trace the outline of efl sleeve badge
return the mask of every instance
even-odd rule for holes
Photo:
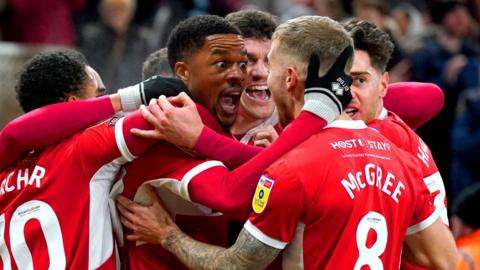
[[[263,212],[266,207],[270,193],[274,183],[274,181],[262,175],[257,185],[256,189],[252,203],[252,207],[255,213],[259,214]]]

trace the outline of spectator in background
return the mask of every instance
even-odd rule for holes
[[[389,6],[384,0],[354,0],[352,3],[352,11],[354,16],[359,18],[359,19],[368,21],[374,24],[391,37],[394,45],[394,50],[391,58],[387,65],[387,71],[389,72],[390,82],[406,81],[410,77],[408,73],[410,65],[406,59],[403,51],[392,33],[397,32],[398,26],[395,21],[388,14]]]
[[[392,17],[395,21],[398,27],[397,29],[391,29],[394,31],[392,32],[394,39],[398,41],[398,46],[400,46],[405,53],[411,53],[416,50],[420,49],[423,44],[422,41],[427,32],[427,28],[425,24],[423,16],[419,10],[413,5],[409,3],[405,2],[401,2],[395,6],[391,13]]]
[[[452,172],[451,176],[453,180],[450,185],[450,189],[452,200],[464,189],[471,185],[480,182],[480,169],[478,166],[478,157],[480,154],[480,88],[476,87],[465,90],[460,99],[459,104],[460,111],[454,121],[452,131],[452,144],[453,156],[451,166]]]
[[[463,4],[459,1],[453,1],[449,0],[432,4],[431,9],[431,14],[433,22],[438,25],[438,29],[435,35],[425,41],[425,46],[420,50],[412,55],[411,59],[412,67],[412,80],[419,81],[436,83],[445,93],[445,103],[443,111],[435,117],[428,123],[418,130],[420,135],[430,147],[433,155],[436,158],[438,167],[447,184],[447,189],[449,189],[450,166],[452,157],[451,144],[451,131],[455,109],[460,91],[466,88],[466,81],[458,79],[461,72],[468,64],[468,59],[473,58],[478,55],[476,47],[472,41],[468,37],[471,27],[471,17]]]
[[[99,72],[109,89],[118,89],[123,86],[133,84],[141,78],[141,70],[143,61],[147,56],[150,51],[148,35],[141,28],[132,23],[136,8],[136,0],[102,0],[99,4],[99,10],[101,17],[101,21],[91,24],[86,25],[81,32],[81,38],[79,42],[79,46],[86,56],[90,64]]]
[[[455,237],[459,255],[457,270],[472,270],[480,268],[480,216],[478,213],[478,207],[480,204],[480,183],[478,183],[464,190],[454,202],[452,208],[451,227],[454,237]]]
[[[2,40],[16,42],[32,44],[49,44],[69,46],[73,46],[75,41],[75,33],[73,21],[74,15],[83,10],[86,0],[44,0],[40,1],[34,0],[2,0],[2,18],[0,27],[2,31]]]
[[[160,75],[166,77],[174,77],[173,71],[172,71],[168,61],[168,48],[162,48],[154,52],[147,57],[143,64],[142,71],[142,81],[155,75]]]

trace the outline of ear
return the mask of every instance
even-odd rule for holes
[[[287,70],[287,75],[285,79],[285,81],[287,88],[288,91],[291,92],[295,89],[298,83],[298,76],[297,71],[295,67],[290,66]]]
[[[384,72],[381,77],[380,85],[381,89],[381,91],[380,93],[382,98],[386,96],[389,82],[389,76],[388,72]]]
[[[303,98],[304,92],[302,87],[299,87],[299,83],[300,83],[297,70],[296,67],[290,66],[287,70],[287,75],[285,79],[286,81],[287,90],[295,99],[300,100]],[[301,91],[297,90],[301,88]]]
[[[177,62],[175,65],[175,75],[179,77],[187,86],[190,79],[190,73],[188,65],[184,62]]]
[[[72,96],[68,96],[66,99],[67,102],[72,102],[79,101],[80,99],[79,97],[75,95],[70,95]]]

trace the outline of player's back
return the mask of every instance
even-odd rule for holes
[[[2,269],[116,269],[114,243],[107,203],[108,193],[119,166],[125,162],[116,146],[113,128],[106,123],[77,134],[72,137],[38,152],[33,152],[12,167],[0,174],[1,183],[0,196],[0,253],[3,264]],[[104,128],[106,132],[98,131]]]
[[[398,116],[391,112],[389,112],[384,119],[377,119],[369,123],[368,126],[377,130],[389,140],[402,149],[410,153],[413,157],[417,159],[423,174],[423,181],[427,186],[430,192],[435,198],[435,206],[439,209],[442,220],[447,226],[448,224],[447,203],[445,187],[442,178],[433,158],[432,154],[429,148],[417,134],[402,120]]]
[[[266,177],[272,177],[270,196],[267,203],[273,205],[257,217],[250,219],[253,225],[269,236],[288,244],[283,256],[283,269],[296,269],[300,265],[306,269],[358,269],[368,266],[372,269],[398,269],[403,241],[407,231],[426,225],[430,216],[434,214],[427,188],[412,183],[421,179],[421,173],[412,157],[396,147],[377,132],[369,129],[360,121],[337,121],[290,152],[267,170]],[[277,211],[294,212],[287,214],[278,212],[279,216],[285,215],[282,222],[276,218]],[[285,210],[284,205],[297,210]],[[291,220],[297,220],[297,224],[290,224]],[[270,221],[262,220],[262,216]]]

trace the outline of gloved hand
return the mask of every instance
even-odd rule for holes
[[[138,109],[141,104],[147,105],[152,98],[157,98],[162,95],[168,96],[176,96],[181,92],[185,92],[189,95],[191,95],[186,86],[182,81],[176,78],[171,78],[159,76],[154,76],[137,84],[118,90],[120,97],[123,111],[132,111]]]
[[[349,46],[344,49],[330,69],[324,76],[320,77],[319,76],[320,61],[317,56],[313,55],[310,58],[305,86],[305,103],[302,110],[308,111],[324,119],[329,123],[336,119],[350,102],[352,98],[350,87],[353,81],[350,75],[345,74],[345,66],[348,60],[353,55],[353,48]]]

